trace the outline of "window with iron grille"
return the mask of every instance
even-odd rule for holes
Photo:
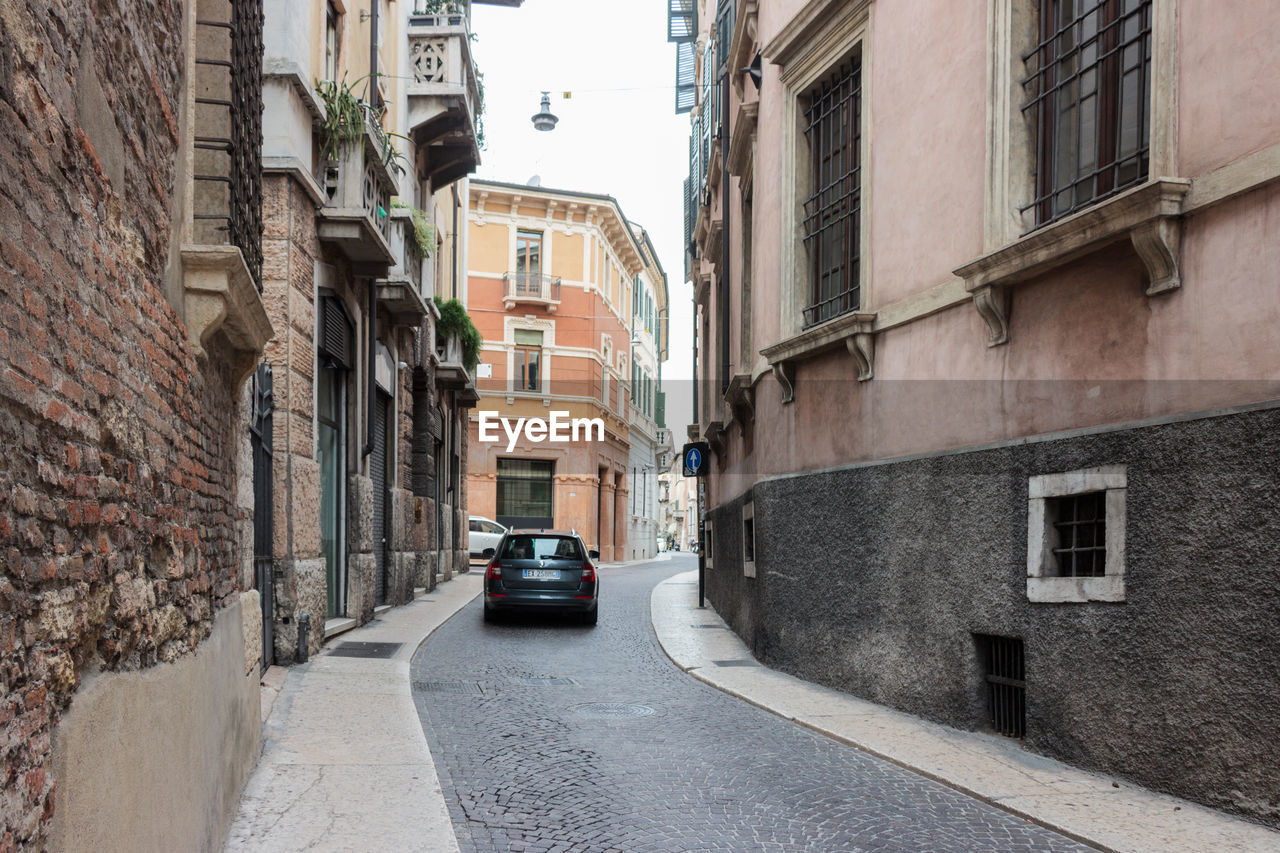
[[[1127,470],[1122,464],[1030,477],[1028,488],[1028,540],[1027,593],[1030,601],[1040,603],[1121,602],[1125,600],[1125,557]]]
[[[1106,539],[1106,493],[1099,491],[1050,499],[1052,524],[1056,537],[1056,544],[1052,549],[1057,577],[1101,577],[1105,575]]]
[[[195,242],[209,245],[228,244],[238,247],[256,285],[261,290],[262,232],[261,169],[262,131],[262,0],[243,0],[210,9],[196,20],[195,60],[198,83],[194,101],[193,175],[195,191],[192,207]]]
[[[1036,140],[1036,197],[1027,208],[1034,208],[1037,225],[1045,225],[1146,180],[1149,170],[1151,39],[1151,0],[1039,0],[1040,22],[1037,46],[1024,59],[1031,74],[1023,81],[1029,99],[1022,109],[1034,123]]]
[[[860,307],[861,60],[856,55],[845,62],[810,92],[805,112],[805,134],[809,147],[811,195],[804,203],[804,241],[808,253],[811,292],[804,314],[804,326],[809,327]]]
[[[983,673],[987,703],[988,720],[997,733],[1011,737],[1020,738],[1026,734],[1026,702],[1025,657],[1022,639],[980,634],[975,634],[974,639]]]

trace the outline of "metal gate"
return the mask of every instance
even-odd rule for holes
[[[273,383],[271,367],[261,363],[253,376],[250,432],[253,461],[254,511],[253,515],[255,583],[259,593],[262,613],[263,670],[274,663],[273,620],[273,542],[274,538],[272,441],[273,433]]]
[[[373,452],[371,459],[371,474],[373,485],[373,546],[375,561],[375,604],[382,605],[387,603],[388,577],[388,556],[387,549],[389,482],[388,470],[389,444],[388,439],[390,398],[379,391],[376,396]]]

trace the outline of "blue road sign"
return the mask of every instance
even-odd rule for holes
[[[684,464],[684,476],[701,477],[707,475],[707,464],[709,447],[704,441],[684,445],[682,457]]]

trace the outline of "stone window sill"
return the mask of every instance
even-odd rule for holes
[[[1098,203],[1092,207],[1026,235],[1011,244],[955,269],[954,273],[963,280],[988,328],[988,347],[1008,342],[1008,288],[1051,271],[1113,243],[1129,240],[1148,271],[1147,295],[1166,293],[1181,287],[1178,260],[1184,199],[1191,182],[1179,179],[1156,179]]]
[[[181,250],[184,291],[184,318],[190,343],[208,356],[219,346],[227,347],[226,355],[232,366],[234,384],[238,385],[253,371],[273,331],[264,303],[239,248],[227,245],[186,245]]]
[[[1125,602],[1124,577],[1106,576],[1104,577],[1028,577],[1027,582],[1027,592],[1028,600],[1033,603]]]
[[[795,365],[800,361],[812,358],[843,345],[854,360],[857,380],[864,381],[872,378],[874,347],[873,328],[876,315],[872,313],[853,312],[839,316],[761,350],[783,388],[783,403],[791,403],[794,399]]]

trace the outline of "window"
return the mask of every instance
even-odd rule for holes
[[[1145,181],[1149,172],[1150,89],[1152,39],[1151,0],[1040,0],[1039,43],[1025,59],[1030,75],[1023,81],[1029,99],[1022,109],[1034,123],[1036,139],[1036,196],[1029,207],[1034,208],[1037,226],[1060,219],[1097,201]]]
[[[755,558],[756,560],[754,520],[754,502],[746,502],[742,510],[742,527],[743,531],[742,554],[744,573],[745,577],[756,577]]]
[[[1105,577],[1105,555],[1106,513],[1105,492],[1090,492],[1083,494],[1049,499],[1046,506],[1054,533],[1051,551],[1054,558],[1051,569],[1056,577]]]
[[[340,43],[338,37],[338,13],[333,3],[326,3],[326,10],[324,57],[324,79],[330,81],[338,81],[338,67]]]
[[[568,537],[519,535],[507,538],[501,555],[502,559],[558,559],[583,560],[587,557],[583,553],[576,537]]]
[[[498,459],[497,464],[497,508],[498,522],[511,527],[553,527],[552,512],[552,496],[554,463],[550,461],[511,459]]]
[[[710,570],[713,566],[713,544],[714,540],[713,523],[709,519],[704,521],[703,526],[703,536],[700,546],[703,551],[705,560],[705,568]]]
[[[975,634],[974,638],[986,688],[988,720],[997,733],[1021,739],[1026,733],[1026,702],[1025,653],[1022,639],[989,635]]]
[[[1043,603],[1058,603],[1124,600],[1124,563],[1126,472],[1125,466],[1107,466],[1070,472],[1032,477],[1029,484],[1027,595],[1030,601]]]
[[[517,232],[516,277],[516,295],[541,296],[541,265],[542,233],[522,230]]]
[[[810,91],[804,114],[805,136],[809,146],[810,196],[804,203],[804,240],[808,255],[811,291],[809,303],[805,310],[804,325],[808,327],[857,309],[860,304],[861,76],[860,57],[854,55]]]
[[[515,358],[514,371],[515,390],[540,391],[542,379],[541,367],[543,333],[540,331],[516,329],[514,333],[515,347],[514,352]]]

